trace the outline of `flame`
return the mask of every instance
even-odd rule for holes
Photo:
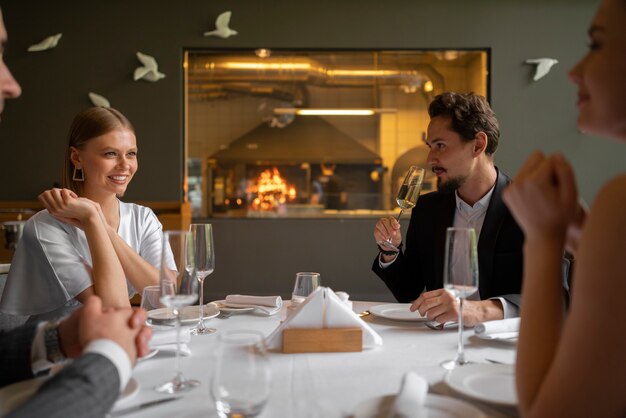
[[[288,201],[293,201],[296,197],[296,188],[292,185],[288,185],[285,179],[281,177],[278,167],[274,167],[263,171],[258,176],[256,184],[249,188],[249,192],[256,195],[252,202],[252,209],[262,211],[276,211],[280,205],[284,204]]]

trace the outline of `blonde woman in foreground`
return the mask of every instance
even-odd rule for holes
[[[75,117],[70,130],[65,166],[64,188],[45,191],[38,197],[45,209],[29,219],[15,254],[0,305],[0,310],[11,314],[30,315],[29,322],[63,316],[77,308],[91,295],[100,296],[104,307],[127,307],[131,296],[136,292],[141,292],[145,286],[159,283],[158,267],[161,250],[162,226],[150,208],[120,201],[138,168],[137,147],[134,128],[124,115],[112,108],[92,107],[81,112]]]
[[[545,156],[538,152],[530,156],[505,194],[504,199],[525,233],[524,277],[521,327],[516,370],[520,412],[526,417],[626,417],[626,310],[623,305],[626,294],[626,175],[622,174],[606,183],[599,192],[583,225],[577,200],[577,191],[572,166],[560,155]],[[607,136],[626,144],[626,0],[603,0],[589,30],[590,51],[570,72],[570,78],[578,87],[578,128],[585,133]],[[572,305],[567,315],[561,308],[561,255],[567,242],[569,248],[577,248]]]

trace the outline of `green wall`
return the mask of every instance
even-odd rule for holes
[[[140,170],[126,196],[133,200],[176,200],[181,198],[183,138],[182,56],[184,48],[409,48],[490,47],[492,51],[491,74],[491,100],[502,126],[503,137],[496,158],[499,165],[513,175],[531,150],[539,148],[549,151],[563,150],[575,165],[583,196],[589,201],[607,178],[624,169],[623,149],[606,140],[585,137],[575,132],[575,88],[567,81],[566,72],[586,50],[586,29],[598,2],[587,0],[516,1],[512,0],[385,0],[333,0],[299,1],[295,0],[181,1],[138,0],[72,1],[0,0],[10,40],[6,59],[24,90],[22,98],[8,103],[0,125],[0,178],[4,179],[0,193],[1,200],[29,200],[59,179],[68,127],[75,113],[90,105],[86,92],[93,91],[104,95],[136,125],[140,150]],[[137,50],[155,56],[167,77],[156,83],[134,82],[131,75],[138,64],[134,54]],[[226,39],[201,37],[203,31],[210,29],[218,13],[233,10],[231,25],[240,35]],[[561,61],[546,78],[534,83],[530,81],[532,70],[524,59],[551,56]],[[58,47],[50,52],[26,53],[27,46],[57,32],[64,33]]]

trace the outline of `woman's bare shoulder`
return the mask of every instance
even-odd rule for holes
[[[592,205],[591,216],[603,216],[612,215],[612,220],[622,219],[626,219],[626,174],[622,174],[622,175],[615,177],[609,181],[601,188]]]

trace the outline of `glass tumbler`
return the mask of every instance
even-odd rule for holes
[[[218,338],[218,359],[214,373],[210,390],[215,403],[218,414],[221,418],[230,417],[253,417],[261,413],[270,396],[271,384],[271,372],[264,342],[263,335],[257,331],[239,330],[221,332]]]
[[[300,272],[296,274],[296,279],[293,292],[291,301],[292,305],[298,305],[304,301],[307,297],[319,287],[321,283],[320,274],[315,272]]]

